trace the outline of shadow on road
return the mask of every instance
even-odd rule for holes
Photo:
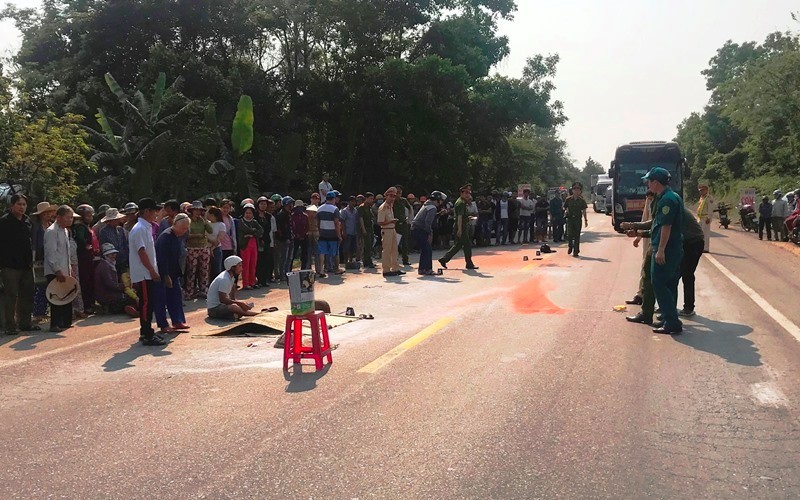
[[[319,371],[315,371],[303,372],[304,365],[300,364],[293,364],[290,372],[284,372],[284,379],[289,382],[285,390],[288,393],[297,393],[310,391],[316,388],[318,380],[325,376],[328,372],[331,365],[327,364]],[[309,370],[316,370],[313,366],[306,365],[305,368]]]
[[[575,260],[584,261],[593,261],[598,262],[609,263],[610,261],[609,259],[603,258],[591,257],[581,256]]]
[[[132,362],[141,357],[147,356],[160,357],[171,355],[172,353],[165,349],[170,345],[153,347],[143,346],[138,342],[133,344],[125,351],[116,353],[107,361],[102,365],[105,372],[111,372],[120,371],[125,369],[135,367]]]
[[[761,366],[760,354],[754,343],[745,337],[754,330],[750,326],[723,322],[697,316],[692,319],[692,323],[684,324],[684,335],[673,336],[674,340],[695,349],[717,355],[731,363],[747,366]]]
[[[65,335],[43,331],[41,332],[37,332],[26,337],[8,337],[12,339],[19,338],[20,340],[10,346],[13,350],[20,351],[28,351],[36,349],[38,344],[48,340],[61,339],[66,338]]]

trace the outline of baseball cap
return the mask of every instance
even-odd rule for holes
[[[336,198],[337,196],[337,194],[333,191],[331,191],[326,194],[326,200],[331,200]]]
[[[645,181],[657,181],[663,185],[667,185],[671,179],[671,174],[665,169],[661,167],[654,167],[644,176],[641,178]]]

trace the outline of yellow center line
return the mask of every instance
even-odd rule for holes
[[[360,369],[359,368],[358,373],[369,373],[374,374],[395,359],[441,330],[455,320],[451,317],[446,317],[437,321],[404,342]]]

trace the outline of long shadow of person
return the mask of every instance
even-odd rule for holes
[[[171,355],[172,353],[166,349],[169,344],[165,346],[155,346],[157,347],[142,346],[140,342],[135,342],[125,351],[116,353],[102,365],[105,372],[114,372],[134,367],[133,361],[141,357],[147,356],[160,357]]]
[[[327,374],[332,364],[325,364],[323,368],[317,372],[313,366],[309,368],[316,371],[310,372],[303,372],[303,365],[299,364],[293,364],[291,368],[291,373],[284,371],[284,379],[289,382],[285,390],[288,393],[297,393],[310,391],[316,388],[317,381]]]
[[[684,335],[673,336],[674,340],[695,349],[717,355],[731,363],[747,366],[761,366],[760,354],[754,343],[745,337],[754,330],[749,326],[712,320],[704,317],[694,316],[692,321],[684,324]]]
[[[38,343],[48,340],[65,338],[65,336],[60,334],[45,331],[23,337],[7,337],[11,339],[18,339],[20,340],[9,347],[17,351],[28,351],[36,349]]]

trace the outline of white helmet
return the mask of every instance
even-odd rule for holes
[[[235,256],[230,256],[226,258],[224,262],[224,266],[227,271],[229,271],[234,267],[239,264],[242,263],[242,259],[238,256],[233,255]]]

